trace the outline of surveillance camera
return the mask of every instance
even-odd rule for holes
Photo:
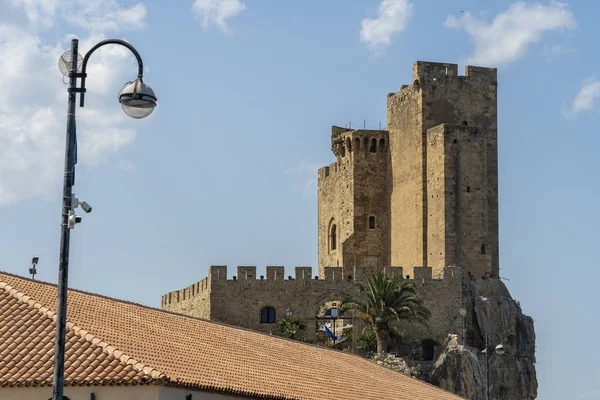
[[[69,213],[68,222],[68,228],[70,229],[74,229],[76,224],[81,223],[82,219],[82,217],[74,214],[71,210]]]
[[[89,213],[92,211],[92,207],[86,202],[84,201],[80,203],[79,204],[84,212]]]

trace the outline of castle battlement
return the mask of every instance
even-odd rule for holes
[[[481,81],[486,80],[494,83],[497,79],[497,69],[495,68],[480,67],[474,66],[466,66],[464,75],[458,75],[458,64],[420,61],[416,61],[413,65],[413,80],[428,78],[436,81],[440,78],[449,79],[455,78],[477,80]]]
[[[218,289],[220,293],[226,293],[228,288],[232,289],[247,286],[252,290],[261,288],[266,285],[271,286],[275,285],[284,288],[289,288],[299,286],[304,287],[308,284],[316,290],[327,291],[337,287],[347,291],[355,285],[356,281],[364,281],[368,275],[377,273],[379,269],[372,267],[354,267],[354,275],[342,276],[343,267],[324,267],[324,279],[312,275],[312,267],[302,266],[295,267],[295,276],[285,275],[285,266],[266,266],[266,275],[257,276],[257,266],[237,266],[237,275],[227,279],[228,266],[210,266],[207,277],[185,288],[164,294],[161,298],[161,307],[165,308],[178,303],[192,300],[196,298],[207,298],[212,290]],[[422,286],[430,282],[441,281],[456,276],[459,267],[451,266],[444,268],[442,273],[437,276],[433,276],[433,267],[413,267],[414,277],[407,276],[404,278]],[[403,276],[404,267],[384,267],[383,270],[390,276]]]
[[[332,126],[332,133],[331,137],[332,147],[332,151],[338,160],[357,154],[366,157],[380,153],[386,153],[388,148],[388,130],[351,129]]]

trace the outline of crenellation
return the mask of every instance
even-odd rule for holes
[[[324,274],[325,280],[335,281],[339,281],[343,279],[342,277],[343,277],[342,273],[343,269],[342,267],[325,267],[324,270]]]
[[[473,66],[465,66],[465,76],[472,79],[476,79],[489,82],[490,86],[491,85],[497,86],[497,69],[493,68]],[[489,89],[495,91],[495,87]]]
[[[418,61],[413,64],[413,80],[433,79],[449,77],[454,77],[458,76],[458,64],[431,62]]]
[[[266,269],[266,276],[267,280],[273,280],[271,281],[281,280],[285,280],[285,268],[282,266],[267,266]]]
[[[298,266],[296,267],[295,268],[295,279],[298,280],[310,280],[313,278],[312,273],[312,267],[308,267]]]
[[[256,266],[238,266],[237,269],[237,279],[241,281],[255,280],[257,278],[256,271]]]
[[[404,279],[403,271],[404,273],[403,267],[399,266],[389,266],[383,268],[384,272],[392,277],[395,277],[399,275],[403,277]]]
[[[242,273],[237,280],[229,279],[212,280],[205,278],[199,282],[202,289],[204,281],[208,289],[196,291],[190,296],[187,290],[194,286],[168,293],[162,296],[161,307],[166,310],[233,324],[248,328],[266,332],[272,328],[272,324],[261,324],[259,318],[262,307],[275,307],[277,315],[283,315],[288,308],[294,312],[303,315],[307,324],[315,325],[314,316],[325,301],[341,301],[357,294],[356,281],[364,280],[368,271],[376,272],[372,267],[355,267],[356,275],[351,278],[342,275],[342,267],[325,267],[325,279],[311,279],[312,267],[295,267],[296,278],[291,280],[284,276],[284,267],[267,267],[269,279],[242,279],[246,271],[253,271],[252,267],[242,267]],[[419,295],[432,312],[432,320],[436,322],[427,327],[410,324],[401,328],[411,337],[442,337],[456,327],[457,320],[448,316],[460,308],[462,269],[456,266],[444,268],[444,279],[431,279],[431,267],[415,267],[415,281]],[[217,266],[210,269],[208,274],[218,272],[219,276],[227,276],[227,266]],[[403,267],[386,267],[383,269],[394,276],[403,274]],[[315,332],[306,332],[311,337]]]
[[[416,266],[413,268],[414,274],[414,278],[415,282],[420,283],[428,282],[432,280],[433,276],[433,271],[432,267],[422,267]]]
[[[210,266],[209,271],[209,277],[211,282],[225,280],[227,280],[227,266]]]

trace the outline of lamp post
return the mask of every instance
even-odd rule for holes
[[[336,308],[332,308],[330,311],[331,318],[333,319],[333,338],[332,336],[333,342],[333,348],[335,348],[336,336],[336,328],[338,313],[338,309]]]
[[[463,346],[466,344],[465,341],[466,337],[465,333],[466,329],[466,318],[467,310],[463,308],[460,309],[460,314],[462,317],[462,344]]]
[[[486,333],[485,340],[485,350],[482,351],[485,353],[486,361],[486,388],[485,386],[486,394],[486,400],[490,400],[489,388],[490,386],[489,381],[490,377],[489,368],[489,362],[491,355],[489,350],[490,338],[493,336],[497,336],[500,342],[495,348],[495,353],[502,356],[505,352],[505,348],[502,343],[502,338],[496,333],[491,333],[493,334]]]
[[[156,104],[157,99],[152,89],[143,82],[143,61],[135,48],[123,40],[113,39],[101,41],[89,50],[83,59],[81,72],[78,72],[78,39],[73,39],[71,43],[70,66],[62,65],[69,68],[68,105],[66,139],[66,148],[64,174],[60,248],[55,350],[54,359],[53,392],[52,400],[64,400],[63,392],[64,384],[64,360],[65,352],[68,272],[70,232],[82,219],[74,214],[74,208],[81,205],[85,212],[91,212],[91,207],[85,203],[79,203],[73,196],[72,189],[74,182],[74,165],[76,161],[76,129],[75,110],[76,94],[80,93],[80,107],[84,107],[86,68],[89,57],[96,50],[104,45],[113,44],[121,45],[131,50],[138,62],[138,78],[123,89],[119,97],[119,101],[125,113],[135,119],[143,118],[151,114]],[[77,81],[80,77],[82,86],[77,87]]]

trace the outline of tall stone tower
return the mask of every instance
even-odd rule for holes
[[[350,130],[334,127],[332,134],[332,148],[337,162],[319,170],[319,273],[326,266],[344,266],[344,276],[353,274],[353,266],[402,266],[410,276],[414,266],[432,266],[435,274],[446,265],[459,264],[474,276],[499,276],[498,245],[497,69],[466,66],[465,76],[458,76],[458,65],[416,61],[413,66],[413,81],[411,85],[403,85],[398,93],[389,94],[387,104],[388,131]]]
[[[344,277],[354,276],[354,266],[363,266],[378,267],[390,264],[389,239],[389,196],[388,173],[390,156],[388,132],[383,130],[352,130],[333,126],[332,131],[332,150],[336,158],[336,162],[319,170],[318,177],[318,212],[319,274],[323,277],[323,267],[340,266]]]

